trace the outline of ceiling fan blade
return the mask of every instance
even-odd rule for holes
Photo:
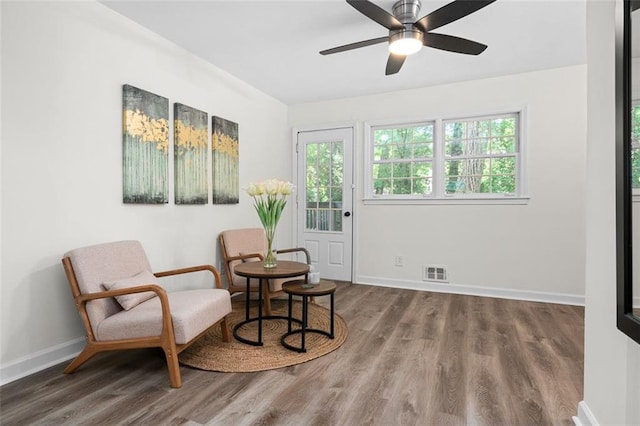
[[[383,9],[367,0],[347,0],[348,5],[349,4],[361,13],[369,18],[390,30],[398,30],[404,28],[403,24],[395,17]]]
[[[389,36],[384,36],[386,37],[381,37],[348,44],[341,46],[329,49],[324,50],[319,52],[320,54],[325,55],[342,52],[350,50],[368,46],[385,42],[388,42]]]
[[[385,75],[391,75],[397,73],[401,68],[407,56],[402,55],[390,54],[387,63],[386,68]]]
[[[414,26],[425,32],[435,29],[450,23],[477,11],[486,6],[496,1],[497,0],[456,0],[438,9],[422,18],[414,23]]]
[[[459,53],[473,55],[477,55],[483,52],[488,46],[477,42],[462,38],[438,33],[425,33],[424,36],[423,45],[433,48]]]

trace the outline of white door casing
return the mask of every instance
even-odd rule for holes
[[[306,248],[311,256],[312,265],[319,271],[322,278],[337,280],[352,281],[353,231],[353,150],[354,128],[342,128],[298,132],[296,148],[297,152],[297,233],[298,245]]]

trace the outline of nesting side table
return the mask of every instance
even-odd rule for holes
[[[240,322],[233,327],[233,335],[238,341],[255,346],[263,346],[262,331],[263,320],[274,319],[287,319],[287,317],[273,315],[267,316],[262,316],[263,292],[263,285],[267,285],[267,279],[297,277],[295,276],[305,275],[305,280],[310,267],[305,263],[282,260],[277,262],[277,267],[265,269],[261,261],[247,262],[236,265],[234,269],[235,274],[246,277],[245,320]],[[250,317],[250,278],[256,278],[259,280],[258,293],[258,316],[254,318]],[[244,325],[253,321],[258,321],[258,333],[257,340],[253,340],[245,338],[239,335],[239,329]],[[291,322],[291,314],[288,318]]]
[[[310,332],[322,334],[332,339],[334,338],[334,295],[336,288],[335,282],[320,280],[319,284],[311,286],[303,280],[295,280],[283,284],[283,291],[288,294],[288,331],[281,338],[281,344],[287,349],[298,352],[306,352],[305,341],[306,333]],[[308,297],[314,297],[325,296],[330,295],[330,331],[308,328]],[[302,296],[302,325],[300,329],[292,330],[292,322],[297,321],[292,315],[292,308],[293,296]],[[301,334],[301,345],[297,347],[285,342],[286,338],[294,334]]]

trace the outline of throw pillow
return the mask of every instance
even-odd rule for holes
[[[103,287],[107,290],[117,290],[127,288],[131,288],[151,284],[157,284],[157,278],[149,271],[143,271],[135,276],[113,281],[103,283]],[[143,302],[157,296],[156,292],[150,291],[143,292],[117,296],[115,297],[118,302],[125,310],[129,310]]]

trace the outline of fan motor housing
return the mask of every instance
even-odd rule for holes
[[[395,17],[404,24],[413,24],[416,20],[420,10],[421,6],[421,0],[399,0],[393,5],[392,12]]]
[[[406,28],[402,30],[396,30],[390,31],[389,42],[390,44],[397,40],[411,38],[418,40],[422,43],[424,39],[423,33],[419,30],[412,28]]]

